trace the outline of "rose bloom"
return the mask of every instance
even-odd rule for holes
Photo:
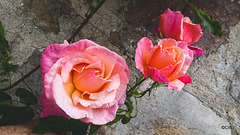
[[[42,106],[43,110],[40,117],[52,116],[54,115],[69,118],[79,119],[84,122],[88,123],[90,122],[96,125],[101,125],[111,121],[115,118],[118,107],[124,103],[126,95],[126,87],[129,80],[129,69],[124,59],[117,54],[89,40],[82,40],[69,45],[67,41],[62,44],[58,44],[48,45],[44,51],[41,58],[41,76],[42,74],[43,85],[40,102]]]
[[[171,38],[176,40],[177,41],[183,41],[187,42],[188,45],[192,44],[198,41],[202,35],[202,30],[199,24],[193,24],[191,20],[187,17],[183,17],[183,16],[180,11],[175,12],[170,10],[171,9],[167,9],[160,17],[159,26],[159,32],[158,34],[159,38]],[[199,48],[192,46],[188,46],[190,49],[194,51],[194,54],[198,55],[202,55],[204,51]]]
[[[173,39],[163,39],[158,42],[158,45],[154,46],[153,45],[152,43],[148,38],[144,37],[138,42],[135,57],[136,68],[141,70],[141,71],[144,75],[145,78],[151,77],[155,81],[164,83],[168,84],[168,88],[171,89],[177,89],[180,91],[184,85],[188,84],[186,83],[191,83],[191,78],[186,73],[193,59],[193,51],[191,50],[187,47],[187,43],[182,41],[177,41]]]

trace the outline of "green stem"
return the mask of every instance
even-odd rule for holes
[[[139,79],[138,80],[134,86],[130,88],[131,89],[127,91],[127,96],[129,97],[130,96],[131,97],[133,92],[134,94],[136,92],[136,88],[143,82],[147,79],[143,77],[145,76],[143,76]]]
[[[135,118],[137,116],[138,112],[137,99],[135,95],[134,97],[135,99],[136,111],[135,115],[132,117],[130,118]]]
[[[155,81],[155,82],[152,83],[151,87],[144,91],[138,94],[141,95],[136,98],[140,98],[143,97],[148,91],[149,93],[149,95],[152,90],[153,89],[161,85],[162,84],[164,83],[160,83]]]

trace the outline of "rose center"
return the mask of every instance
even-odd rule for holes
[[[99,71],[95,69],[86,69],[81,72],[80,73],[76,71],[73,72],[73,82],[76,88],[77,89],[81,92],[83,92],[87,91],[91,93],[95,93],[99,91],[102,86],[107,82],[109,82],[109,81],[104,79],[98,76],[99,72]]]

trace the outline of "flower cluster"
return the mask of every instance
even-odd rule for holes
[[[87,123],[92,123],[96,125],[102,125],[114,120],[117,111],[120,105],[124,104],[126,97],[126,91],[129,80],[129,69],[124,59],[117,54],[89,40],[81,40],[70,45],[66,40],[63,44],[55,44],[47,46],[42,55],[41,60],[41,71],[43,83],[43,87],[40,101],[43,109],[40,117],[52,116],[54,115],[77,119]],[[142,72],[145,78],[151,77],[155,81],[167,84],[169,89],[176,89],[180,91],[184,85],[191,82],[191,78],[186,73],[193,59],[194,54],[196,55],[200,55],[204,52],[196,47],[190,45],[195,42],[198,41],[202,34],[200,26],[192,23],[188,17],[184,17],[180,12],[174,12],[168,9],[160,16],[159,34],[160,40],[157,45],[153,46],[152,42],[147,38],[145,37],[140,40],[137,45],[135,57],[136,68]]]
[[[136,67],[143,73],[145,78],[150,77],[155,81],[164,83],[168,84],[168,89],[177,89],[180,91],[184,85],[191,82],[191,78],[187,75],[186,71],[187,71],[193,59],[194,54],[198,55],[202,55],[203,51],[199,48],[192,46],[188,46],[191,44],[199,40],[202,35],[201,29],[199,25],[193,24],[189,18],[184,16],[179,12],[175,12],[168,9],[160,16],[159,32],[158,35],[161,38],[165,38],[160,40],[156,46],[153,46],[152,42],[147,38],[142,38],[138,43],[136,51],[135,59]]]

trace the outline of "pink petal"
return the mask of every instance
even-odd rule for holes
[[[192,82],[191,78],[187,73],[183,76],[178,78],[178,80],[179,80],[185,84],[185,85]]]
[[[88,107],[84,107],[79,104],[75,105],[73,103],[71,98],[66,92],[64,88],[62,80],[60,75],[58,74],[57,73],[53,80],[52,87],[54,99],[57,105],[58,106],[69,116],[72,118],[77,119],[86,118],[84,117],[93,118],[92,109]]]
[[[112,71],[116,62],[117,57],[119,57],[119,55],[113,52],[112,52],[106,48],[101,46],[93,46],[95,47],[90,47],[85,50],[84,53],[91,54],[89,55],[95,56],[102,61],[100,62],[103,63],[105,68],[105,71],[104,78],[107,79],[111,76]]]
[[[193,59],[193,53],[189,48],[188,50],[187,44],[186,42],[178,41],[177,44],[178,42],[178,47],[182,48],[182,55],[180,60],[178,61],[180,62],[176,67],[173,73],[168,77],[170,81],[171,80],[174,80],[184,75],[188,69]]]
[[[54,77],[57,73],[60,74],[60,70],[62,59],[59,59],[49,70],[42,78],[43,83],[43,87],[45,90],[45,92],[47,99],[51,99],[53,98],[52,87],[52,82]]]
[[[115,66],[112,72],[112,76],[116,74],[119,74],[121,82],[121,84],[123,84],[127,85],[129,81],[130,76],[128,67],[126,67],[126,65],[119,62],[118,61],[115,65]]]
[[[62,68],[61,72],[61,76],[63,80],[64,83],[66,83],[70,81],[72,81],[70,77],[68,76],[70,76],[70,72],[72,71],[74,65],[78,64],[82,64],[82,63],[86,64],[90,64],[90,61],[86,60],[88,59],[80,58],[77,58],[73,59],[66,63]]]
[[[167,77],[172,74],[172,73],[175,69],[178,63],[174,65],[172,65],[166,66],[166,67],[160,70],[160,72],[166,76]]]
[[[184,64],[181,71],[182,73],[181,77],[182,76],[186,73],[186,72],[190,66],[191,62],[192,64],[193,59],[193,55],[194,55],[192,50],[189,49],[185,42],[178,41],[178,46],[182,48],[183,52],[184,56],[185,54],[185,59]]]
[[[183,17],[183,22],[189,23],[193,23],[192,22],[189,17]]]
[[[96,108],[107,108],[112,106],[113,105],[112,101],[113,102],[116,95],[116,90],[114,90],[110,92],[108,92],[106,96],[103,98],[99,100],[95,100],[87,99],[84,98],[84,92],[83,94],[81,93],[77,90],[75,90],[72,95],[72,99],[74,104],[77,105],[78,103],[85,107]],[[87,95],[91,95],[89,94],[91,93],[87,94]],[[115,101],[114,104],[116,103]]]
[[[160,45],[156,45],[158,46],[155,46],[153,50],[154,50],[152,55],[149,61],[149,63],[147,63],[149,66],[157,69],[160,70],[169,65],[174,65],[175,63],[175,61],[173,57],[170,53],[165,50],[161,49]]]
[[[52,98],[52,81],[54,77],[57,73],[59,74],[63,73],[63,80],[65,83],[69,81],[69,73],[68,75],[69,70],[71,70],[69,66],[66,66],[63,70],[65,71],[61,71],[62,66],[63,66],[68,62],[70,61],[71,62],[74,64],[75,64],[80,61],[79,57],[86,58],[88,61],[93,62],[99,63],[99,61],[96,57],[86,54],[80,52],[76,52],[76,53],[71,54],[65,57],[61,58],[56,61],[45,75],[44,74],[42,78],[43,80],[43,88],[44,86],[46,93],[46,97],[49,98],[47,99]],[[74,59],[77,58],[79,59]]]
[[[97,108],[92,110],[93,116],[93,118],[84,118],[80,120],[87,123],[91,123],[90,122],[96,125],[103,125],[115,119],[116,115],[116,112],[118,108],[118,105],[116,104],[108,108]]]
[[[41,58],[40,62],[41,68],[41,72],[42,76],[50,70],[50,69],[53,65],[60,57],[59,58],[59,53],[63,48],[67,46],[67,44],[54,44],[52,45],[48,45],[43,52]]]
[[[100,46],[98,45],[92,41],[86,39],[82,39],[84,40],[81,40],[72,44],[71,44],[59,52],[59,55],[61,58],[74,53],[78,52],[82,52],[89,47],[94,46]]]
[[[168,89],[177,89],[179,91],[183,88],[185,84],[179,80],[177,79],[173,81],[170,81],[168,85]]]
[[[150,50],[153,48],[153,44],[152,43],[148,38],[145,37],[143,38],[138,42],[136,50],[135,59],[136,68],[139,69],[141,69],[139,70],[143,73],[145,78],[148,78],[149,75],[147,71],[147,64],[146,62],[147,58],[149,55]]]
[[[168,84],[168,78],[158,70],[154,68],[148,67],[149,73],[152,79],[158,82],[164,83]]]
[[[97,76],[96,75],[97,70],[93,69],[85,69],[87,70],[82,70],[84,71],[80,73],[76,72],[73,73],[73,82],[75,85],[75,86],[79,91],[84,92],[86,91],[91,92],[98,92],[103,85],[108,82],[110,82],[110,80],[108,80],[101,78]]]
[[[41,118],[49,116],[62,116],[68,118],[69,118],[63,110],[59,108],[53,100],[49,100],[46,98],[45,91],[46,90],[42,89],[40,101],[40,103],[43,109],[42,113],[40,115]]]
[[[203,54],[205,52],[203,50],[197,47],[192,46],[188,46],[189,49],[193,51],[194,55],[198,55],[199,56]]]
[[[116,95],[119,95],[115,97],[115,99],[118,103],[118,105],[121,105],[125,103],[126,95],[126,93],[127,85],[123,84],[121,84],[118,89]]]
[[[89,98],[95,100],[104,100],[104,99],[107,95],[108,93],[114,90],[118,90],[119,86],[120,86],[121,82],[119,74],[117,74],[113,76],[110,78],[111,81],[107,83],[102,87],[100,92],[94,93],[88,93],[90,94]]]
[[[123,84],[127,84],[129,81],[130,75],[128,66],[124,58],[118,55],[117,56],[117,63],[116,61],[115,66],[112,72],[112,76],[113,75],[115,74],[115,70],[117,74],[117,71],[119,71],[119,73],[121,80]],[[123,72],[120,72],[121,71]],[[125,75],[122,75],[123,74]],[[124,78],[126,79],[123,79]]]
[[[171,38],[177,40],[177,41],[182,40],[183,32],[182,26],[183,24],[183,16],[180,12],[176,12],[172,11],[169,9],[168,9],[160,16],[160,20],[159,24],[160,28],[160,32],[163,36],[165,38]]]
[[[195,24],[184,22],[183,23],[183,41],[187,42],[189,44],[187,45],[192,44],[198,41],[202,35],[203,35],[202,30],[199,24]]]
[[[177,45],[177,44],[176,40],[169,38],[164,38],[166,39],[161,39],[158,43],[158,45],[162,45],[163,50],[164,49],[170,47],[176,47]]]

